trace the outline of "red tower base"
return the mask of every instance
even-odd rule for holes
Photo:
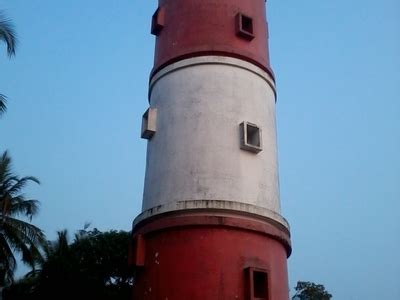
[[[133,233],[133,246],[130,259],[135,268],[133,300],[229,300],[233,299],[246,300],[288,300],[289,294],[287,268],[287,259],[291,251],[288,229],[269,219],[238,213],[200,210],[202,211],[181,211],[157,216],[143,221],[135,225]]]

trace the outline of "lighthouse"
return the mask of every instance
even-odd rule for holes
[[[156,37],[154,64],[150,74],[148,98],[150,107],[143,113],[141,137],[147,140],[147,152],[142,211],[133,221],[132,244],[130,251],[130,263],[135,269],[133,300],[287,300],[289,296],[287,262],[291,249],[289,225],[281,214],[280,206],[275,114],[276,90],[274,74],[270,66],[268,44],[268,29],[265,0],[159,0],[158,6],[151,19],[151,33]]]

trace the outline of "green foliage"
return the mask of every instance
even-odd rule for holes
[[[297,281],[297,285],[295,288],[296,292],[295,296],[292,297],[292,300],[330,300],[332,297],[332,295],[328,293],[323,285],[310,282]]]
[[[9,57],[15,55],[16,46],[17,42],[16,35],[12,23],[4,17],[3,13],[0,10],[0,40],[4,41],[7,47],[7,53]],[[0,94],[0,116],[5,112],[7,108],[6,103],[6,98],[4,95]]]
[[[0,285],[5,285],[10,284],[13,280],[13,276],[16,266],[16,259],[14,255],[15,252],[21,255],[22,262],[34,269],[36,262],[41,257],[40,250],[44,244],[45,240],[43,232],[38,228],[26,221],[20,219],[20,217],[30,220],[38,213],[39,201],[26,198],[22,191],[29,182],[34,182],[39,184],[39,180],[32,176],[20,178],[12,172],[11,159],[6,150],[0,158]]]
[[[130,299],[132,287],[132,279],[131,272],[128,267],[128,247],[130,239],[130,233],[122,231],[115,231],[101,232],[96,229],[89,231],[85,229],[75,234],[74,242],[69,243],[66,230],[59,232],[57,241],[49,242],[45,252],[45,257],[41,264],[41,269],[30,273],[23,279],[5,290],[3,299],[23,299],[27,300],[46,299],[69,299],[73,298],[84,299],[111,299],[115,300]]]

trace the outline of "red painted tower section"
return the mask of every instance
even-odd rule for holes
[[[188,0],[159,0],[160,21],[165,25],[156,40],[155,59],[153,74],[161,68],[173,62],[190,57],[208,55],[219,55],[239,58],[251,62],[273,74],[269,62],[268,33],[268,27],[266,20],[265,4],[263,0]],[[237,38],[232,29],[237,26],[236,17],[238,13],[252,18],[252,33],[246,38]],[[251,38],[251,43],[247,42]]]
[[[289,293],[286,257],[290,254],[289,236],[286,230],[278,225],[238,214],[206,210],[198,213],[192,211],[155,218],[135,228],[133,259],[137,266],[135,276],[133,299],[165,299],[184,300],[191,299],[198,300],[202,299],[281,300],[288,300]],[[263,274],[267,274],[266,278],[262,278]],[[260,289],[260,284],[265,286]],[[258,276],[262,279],[254,278]]]
[[[133,300],[289,300],[287,262],[291,249],[289,226],[280,214],[276,157],[275,124],[275,89],[273,72],[270,68],[268,46],[268,30],[264,0],[159,0],[159,6],[152,18],[151,31],[156,37],[154,66],[150,76],[149,109],[143,116],[142,137],[148,139],[147,165],[142,213],[134,220],[132,248],[130,252],[130,263],[135,269]],[[263,114],[264,107],[256,108],[252,106],[252,98],[265,97],[271,112]],[[244,95],[249,97],[240,103],[232,101],[242,89],[234,81],[243,82]],[[226,103],[223,109],[210,107],[213,102],[207,102],[210,97]],[[244,140],[238,134],[247,118],[250,122]],[[252,123],[253,119],[266,120],[262,131]],[[186,136],[185,129],[194,123],[195,130]],[[218,79],[227,78],[219,88]],[[252,175],[258,178],[253,182],[247,179]],[[256,169],[266,162],[268,167]],[[215,131],[208,129],[213,122]],[[234,134],[230,139],[231,127]],[[178,102],[183,108],[176,108]],[[210,111],[211,117],[204,116]],[[196,144],[204,138],[205,142]]]

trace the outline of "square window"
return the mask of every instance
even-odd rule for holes
[[[165,22],[165,16],[164,9],[161,7],[159,7],[153,15],[152,18],[151,30],[151,34],[156,35],[156,36],[160,34],[161,30],[164,28]]]
[[[247,287],[246,291],[248,300],[269,300],[269,285],[268,274],[267,270],[250,267],[245,269],[246,277],[246,283]]]
[[[241,149],[249,151],[256,153],[262,151],[262,139],[261,130],[257,125],[247,122],[242,122],[240,125],[240,145]]]
[[[252,18],[240,13],[239,12],[236,16],[236,34],[240,37],[250,41],[250,40],[254,39],[253,19]]]
[[[156,129],[157,109],[154,108],[150,108],[143,114],[142,121],[141,138],[146,139],[150,139],[152,138],[156,131]]]

